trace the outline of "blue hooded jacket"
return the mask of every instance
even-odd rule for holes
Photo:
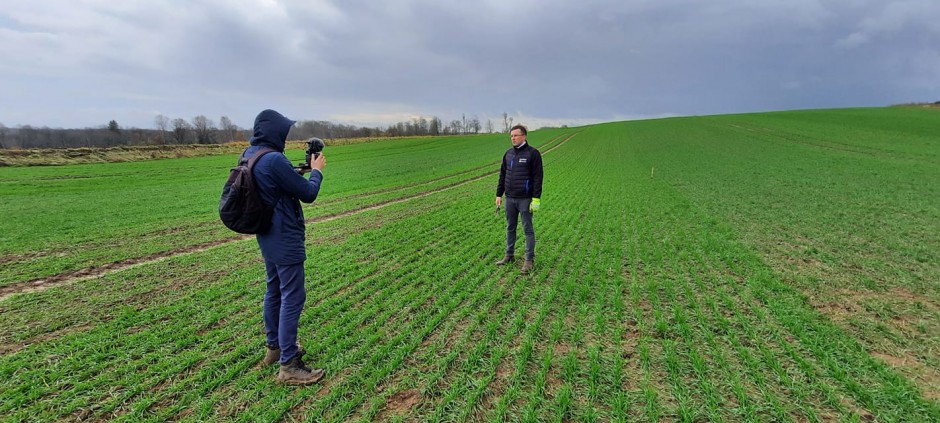
[[[253,174],[264,202],[275,205],[271,228],[267,233],[256,236],[264,260],[270,261],[278,265],[290,265],[305,261],[305,227],[303,211],[300,202],[311,203],[317,198],[323,176],[321,172],[315,169],[311,172],[308,180],[294,170],[292,164],[283,153],[288,133],[295,122],[273,110],[267,109],[258,114],[254,123],[253,136],[242,157],[250,156],[260,149],[266,147],[274,149],[279,153],[268,153],[257,161],[253,170]]]

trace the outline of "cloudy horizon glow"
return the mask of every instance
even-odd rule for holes
[[[529,127],[572,125],[643,118],[843,107],[868,107],[940,100],[940,2],[929,0],[775,0],[561,1],[490,0],[479,2],[405,0],[376,3],[363,1],[223,0],[130,2],[53,0],[41,2],[15,0],[0,9],[0,94],[0,122],[9,128],[22,125],[74,128],[105,126],[112,118],[124,127],[153,128],[156,115],[189,120],[201,114],[217,122],[224,115],[241,127],[249,127],[258,111],[271,107],[296,120],[326,120],[347,124],[382,127],[419,116],[441,118],[445,123],[464,114],[501,127],[503,112]]]

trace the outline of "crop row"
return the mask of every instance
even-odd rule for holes
[[[288,420],[311,421],[379,420],[568,421],[826,421],[830,420],[931,421],[940,419],[940,409],[907,378],[875,358],[848,332],[819,311],[780,272],[749,224],[708,202],[697,179],[708,168],[696,160],[729,154],[720,143],[691,144],[692,155],[677,150],[663,134],[637,124],[631,132],[615,126],[590,126],[546,156],[543,208],[535,217],[538,240],[535,272],[522,276],[516,267],[498,268],[491,264],[502,255],[505,219],[492,213],[494,175],[341,218],[314,222],[309,228],[308,303],[301,320],[300,341],[310,353],[310,364],[328,369],[323,383],[300,389],[274,384],[275,369],[257,366],[263,353],[260,305],[264,272],[253,241],[239,241],[32,294],[16,296],[1,303],[0,329],[24,324],[27,330],[0,333],[5,352],[0,359],[0,414],[11,419],[105,419],[123,421]]]
[[[21,284],[57,275],[66,275],[98,266],[144,258],[168,251],[179,251],[232,238],[232,233],[219,224],[216,211],[219,192],[235,157],[231,155],[146,162],[81,165],[47,168],[0,169],[0,194],[10,197],[0,207],[0,211],[9,218],[0,223],[0,285]],[[499,149],[508,144],[501,136],[481,136],[462,139],[426,139],[340,146],[333,149],[323,192],[316,207],[308,210],[308,218],[341,214],[443,188],[492,172],[500,157]],[[566,133],[558,132],[534,141],[554,146],[566,139]]]

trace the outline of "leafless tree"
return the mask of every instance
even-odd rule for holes
[[[486,132],[489,133],[493,133],[494,131],[494,125],[491,119],[487,119],[486,126]]]
[[[225,142],[230,142],[234,141],[237,135],[238,131],[238,126],[232,123],[232,121],[226,116],[222,116],[220,119],[220,130],[222,134],[222,140]]]
[[[122,128],[115,119],[106,124],[91,128],[73,129],[21,126],[11,129],[0,124],[0,148],[28,148],[101,147],[119,145],[174,144],[228,142],[252,135],[250,128],[243,131],[226,116],[220,118],[220,127],[216,128],[211,120],[201,115],[188,121],[184,119],[171,119],[159,113],[154,119],[154,129]],[[385,129],[353,126],[324,121],[301,121],[291,131],[291,136],[300,139],[316,136],[324,139],[387,136],[461,135],[471,133],[480,133],[482,125],[477,117],[464,114],[459,118],[445,123],[438,117],[418,117],[391,125]],[[511,127],[512,119],[504,112],[504,126]],[[493,132],[493,121],[485,122],[487,131]]]
[[[181,118],[177,118],[172,121],[174,139],[177,144],[185,144],[190,128],[190,124],[185,120]]]
[[[203,115],[199,115],[192,119],[192,124],[198,144],[209,144],[213,142],[213,133],[215,129],[214,122],[210,119]]]
[[[504,127],[503,132],[504,132],[508,133],[511,126],[511,120],[506,112],[503,112],[502,116],[503,118]]]
[[[467,128],[468,132],[473,132],[471,133],[477,134],[479,133],[482,127],[479,118],[475,116],[473,116],[468,123],[469,127]]]
[[[339,124],[327,121],[300,121],[290,130],[291,138],[304,139],[311,137],[317,137],[326,139],[339,138],[346,138],[369,137],[384,135],[388,135],[398,130],[396,125],[390,126],[385,130],[379,128],[357,127],[350,125]]]
[[[44,128],[44,134],[48,139],[53,141],[57,145],[66,148],[70,146],[68,137],[65,131],[52,130],[48,128]],[[120,142],[122,138],[119,133],[116,134],[112,131],[109,138],[111,142]]]
[[[450,134],[454,135],[458,135],[460,134],[462,129],[461,122],[462,121],[456,120],[452,120],[449,125],[448,128]]]
[[[28,125],[20,126],[17,134],[20,140],[20,143],[23,148],[30,148],[35,146],[36,136],[36,130],[32,126]]]
[[[426,118],[422,116],[415,120],[416,134],[414,135],[429,135],[429,123]]]
[[[166,144],[167,131],[170,125],[170,119],[162,114],[158,114],[155,118],[154,123],[156,129],[160,132],[159,137],[161,144]]]

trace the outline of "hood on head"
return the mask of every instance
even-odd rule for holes
[[[261,145],[271,147],[280,152],[284,152],[287,137],[291,128],[296,122],[287,118],[276,111],[270,109],[266,109],[258,114],[254,122],[253,135],[250,141],[250,145]]]

